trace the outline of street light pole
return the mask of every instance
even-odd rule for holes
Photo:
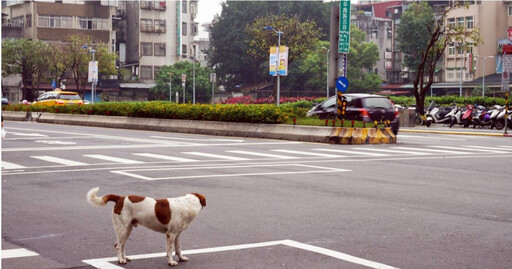
[[[326,96],[328,99],[329,95],[329,57],[330,49],[328,49],[324,47],[321,48],[325,50],[326,50]]]
[[[172,79],[173,73],[169,73],[170,80],[169,89],[169,101],[172,102]]]
[[[270,26],[267,26],[263,28],[266,30],[271,30],[275,32],[278,36],[277,58],[276,68],[277,84],[276,105],[279,106],[280,100],[280,77],[279,73],[280,57],[280,43],[282,32],[276,30]]]
[[[457,43],[459,44],[460,50],[461,61],[460,72],[460,90],[459,97],[462,97],[462,88],[463,72],[463,51],[462,42]]]
[[[483,56],[482,59],[482,97],[484,97],[485,87],[485,60],[488,58],[494,58],[494,56]]]
[[[193,62],[193,104],[195,104],[195,83],[196,67],[195,69],[196,63],[196,58],[194,55]]]

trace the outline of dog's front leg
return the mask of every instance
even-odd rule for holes
[[[167,242],[166,247],[167,251],[168,263],[170,266],[175,266],[179,264],[175,261],[173,261],[173,248],[175,240],[175,235],[172,233],[166,233]]]
[[[177,235],[174,243],[175,247],[175,251],[177,256],[179,257],[179,261],[181,261],[185,262],[189,260],[188,258],[182,255],[181,250],[181,242],[180,237],[181,233]]]

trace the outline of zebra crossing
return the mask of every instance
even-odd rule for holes
[[[413,157],[431,156],[435,155],[440,156],[454,156],[482,154],[512,154],[512,146],[506,146],[488,147],[469,145],[456,147],[450,146],[430,145],[424,147],[390,146],[385,148],[363,147],[356,146],[347,148],[311,148],[304,150],[276,149],[260,150],[227,150],[217,153],[194,151],[173,152],[172,154],[138,153],[132,153],[128,156],[124,156],[120,157],[113,154],[106,155],[102,154],[86,154],[77,156],[73,160],[60,156],[40,155],[28,156],[32,159],[35,159],[46,164],[45,168],[54,166],[63,167],[114,164],[139,164],[163,162],[180,163],[189,163],[211,161],[250,161],[273,160],[290,160],[336,158],[362,158],[385,157],[400,157],[409,156]],[[1,162],[2,171],[36,168],[26,164],[13,162],[3,159]]]

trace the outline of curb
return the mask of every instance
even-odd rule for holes
[[[512,137],[512,134],[508,134],[500,133],[502,134],[496,133],[492,133],[472,132],[450,131],[445,131],[425,130],[418,130],[404,129],[400,129],[400,132],[417,133],[424,133],[443,134],[464,135],[485,136],[506,137]]]

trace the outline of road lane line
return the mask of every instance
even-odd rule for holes
[[[257,243],[236,245],[198,249],[186,250],[182,251],[182,255],[188,255],[212,253],[216,252],[231,251],[276,246],[280,245],[320,254],[334,258],[343,261],[361,265],[367,267],[377,269],[398,269],[398,268],[388,265],[353,256],[345,253],[311,245],[291,240],[279,240],[277,241],[273,241]],[[118,269],[125,268],[112,263],[117,262],[117,257],[108,257],[110,258],[89,259],[81,261],[96,268],[109,269]],[[135,260],[167,257],[165,252],[160,253],[154,253],[134,255],[129,256],[131,260]],[[235,253],[232,255],[240,255],[240,253]]]
[[[330,154],[317,153],[309,152],[298,151],[292,150],[277,149],[275,150],[270,150],[273,151],[287,153],[301,155],[305,155],[315,157],[326,157],[330,158],[343,157],[348,157],[346,156]]]
[[[1,161],[1,167],[4,169],[23,169],[27,168],[27,167],[20,165],[4,161]]]
[[[85,163],[79,162],[61,158],[49,156],[30,156],[30,158],[38,159],[41,160],[54,163],[60,164],[68,166],[73,166],[88,165]]]
[[[331,149],[327,149],[317,148],[319,149],[314,149],[312,150],[331,152],[337,153],[352,154],[361,155],[378,157],[385,156],[390,156],[389,154],[377,153],[364,152],[354,151],[345,150]]]
[[[139,164],[144,162],[134,160],[116,157],[109,156],[97,154],[91,154],[89,155],[83,155],[83,156],[97,159],[109,161],[118,163],[129,164]]]
[[[133,153],[133,155],[141,156],[146,157],[160,159],[173,161],[182,162],[196,162],[199,160],[184,158],[179,157],[164,155],[148,153]]]
[[[40,255],[39,254],[35,252],[22,248],[17,248],[19,249],[15,249],[3,250],[1,252],[1,259],[18,258],[36,256]]]
[[[186,154],[198,156],[215,158],[229,160],[248,160],[250,159],[237,157],[223,155],[207,153],[199,152],[183,152],[181,153]]]
[[[440,148],[458,150],[469,151],[473,151],[491,153],[499,153],[503,154],[508,153],[510,152],[492,150],[475,148],[460,147],[444,146],[428,146],[431,147]]]
[[[365,148],[351,148],[354,150],[372,151],[381,152],[398,153],[402,154],[421,155],[429,155],[429,153],[424,153],[411,151],[395,150],[389,148],[387,149],[383,149]]]
[[[436,149],[415,148],[408,147],[393,147],[397,149],[414,150],[429,152],[438,153],[456,154],[469,154],[467,153],[462,153],[464,152],[446,150]]]
[[[296,159],[297,157],[288,156],[282,155],[273,154],[256,152],[248,151],[235,150],[233,151],[225,151],[231,153],[244,154],[262,157],[276,158],[279,159]]]

